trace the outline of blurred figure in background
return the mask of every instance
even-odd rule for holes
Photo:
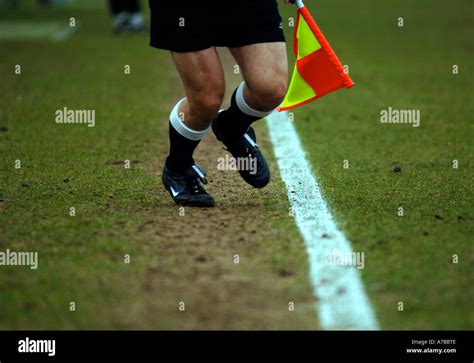
[[[17,0],[7,0],[7,2],[6,2],[8,7],[13,9],[18,7],[19,3],[19,1]],[[37,2],[38,4],[43,6],[47,6],[51,5],[51,0],[38,0]]]
[[[109,0],[109,7],[111,12],[114,17],[113,24],[114,30],[116,33],[127,32],[137,32],[142,31],[146,29],[144,18],[140,10],[139,0]]]

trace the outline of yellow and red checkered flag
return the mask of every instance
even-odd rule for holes
[[[345,71],[343,66],[308,10],[304,5],[302,0],[295,0],[298,7],[297,17],[294,35],[294,51],[296,58],[296,62],[289,88],[286,96],[283,102],[277,110],[281,111],[298,107],[322,97],[327,94],[345,87],[348,88],[354,86],[354,83]]]

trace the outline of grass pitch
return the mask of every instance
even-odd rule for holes
[[[341,1],[325,1],[310,7],[344,64],[348,64],[351,75],[357,85],[351,90],[331,95],[310,106],[295,110],[295,122],[326,197],[341,226],[352,242],[354,251],[365,252],[366,264],[362,276],[382,327],[400,329],[470,329],[474,327],[473,301],[474,231],[474,151],[473,147],[474,125],[472,82],[473,63],[474,5],[469,1],[459,1],[447,10],[442,1],[397,1],[352,3]],[[409,124],[384,124],[380,122],[380,111],[390,108],[404,110],[420,110],[421,120],[419,128]],[[403,302],[403,311],[399,311],[399,302]],[[456,64],[460,72],[453,73]]]
[[[285,190],[280,180],[263,123],[259,124],[260,143],[269,157],[274,177],[270,187],[260,192],[245,186],[235,173],[217,171],[216,159],[224,153],[211,135],[198,149],[197,159],[209,171],[209,190],[219,202],[218,208],[209,211],[179,210],[163,190],[159,179],[167,145],[167,121],[169,110],[183,92],[169,55],[149,48],[147,35],[113,37],[105,9],[80,7],[39,10],[27,3],[18,11],[2,11],[0,21],[65,22],[73,15],[81,24],[71,38],[57,43],[47,39],[0,40],[0,91],[0,250],[39,251],[39,269],[0,266],[0,329],[94,329],[101,328],[156,329],[314,329],[318,326],[307,268],[306,253],[288,209]],[[333,213],[353,244],[353,249],[367,254],[362,277],[383,329],[473,329],[473,272],[473,122],[472,95],[473,9],[470,1],[459,1],[447,11],[441,1],[365,1],[361,3],[331,0],[309,6],[358,86],[329,96],[295,111],[295,123]],[[55,124],[55,111],[64,107],[96,110],[96,126]],[[421,126],[380,124],[380,110],[388,108],[421,110]],[[230,91],[240,78],[232,73],[232,59],[224,53]],[[285,20],[293,14],[292,8],[281,6]],[[21,65],[21,75],[14,74],[16,64]],[[459,65],[459,74],[452,74],[453,65]],[[124,168],[124,160],[131,160],[130,169]],[[131,74],[124,74],[125,65],[130,65]],[[287,309],[290,302],[295,302],[295,311]],[[404,27],[398,27],[399,16],[404,19]],[[75,302],[77,310],[71,311],[70,302]],[[22,168],[14,168],[18,159]],[[403,206],[403,218],[397,214]]]
[[[209,189],[219,201],[219,208],[206,211],[177,208],[161,186],[160,175],[168,147],[167,134],[169,110],[182,94],[180,81],[168,53],[150,49],[146,35],[116,37],[112,35],[109,18],[104,10],[73,10],[37,11],[28,7],[20,12],[8,14],[8,18],[27,19],[31,22],[76,17],[82,25],[69,40],[59,43],[45,41],[1,42],[2,99],[1,104],[1,156],[1,250],[39,251],[39,267],[35,271],[14,266],[1,266],[0,328],[67,329],[125,328],[130,329],[310,329],[318,326],[308,277],[305,251],[289,213],[283,186],[278,180],[261,194],[244,185],[236,173],[217,171],[217,157],[225,155],[221,145],[210,138],[200,146],[198,159],[209,171]],[[64,108],[96,110],[96,125],[91,129],[85,124],[55,124],[55,112]],[[14,73],[16,64],[21,65],[21,76]],[[267,153],[272,154],[267,140],[263,140]],[[290,302],[296,305],[295,311],[288,310]],[[124,72],[126,64],[130,66],[130,75]],[[21,168],[15,169],[16,160],[21,161]],[[125,167],[125,160],[130,160],[130,170]],[[75,302],[75,311],[70,310],[70,302]],[[70,216],[70,208],[75,208],[75,216]]]

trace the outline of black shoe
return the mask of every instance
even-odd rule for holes
[[[169,192],[176,204],[185,206],[198,207],[213,207],[215,203],[213,198],[207,193],[201,185],[201,182],[207,184],[204,171],[198,166],[194,165],[183,173],[180,173],[169,170],[165,164],[162,177],[163,183],[167,191]]]
[[[224,143],[227,149],[236,160],[240,160],[242,165],[256,165],[252,168],[239,168],[239,173],[241,176],[247,183],[255,188],[263,188],[270,182],[270,171],[266,161],[256,142],[256,134],[251,126],[244,135],[233,141],[225,140],[220,132],[215,120],[212,125],[212,128],[218,140]]]

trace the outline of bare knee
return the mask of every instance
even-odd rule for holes
[[[216,84],[212,85],[206,85],[190,96],[188,96],[189,116],[193,128],[198,129],[206,129],[215,118],[223,102],[225,91],[225,85],[223,84],[219,85]]]
[[[288,81],[287,76],[288,75],[284,74],[271,79],[262,80],[259,82],[254,82],[248,85],[249,91],[252,95],[252,98],[257,109],[264,111],[269,111],[274,109],[280,105],[284,99],[287,92],[288,86]]]

